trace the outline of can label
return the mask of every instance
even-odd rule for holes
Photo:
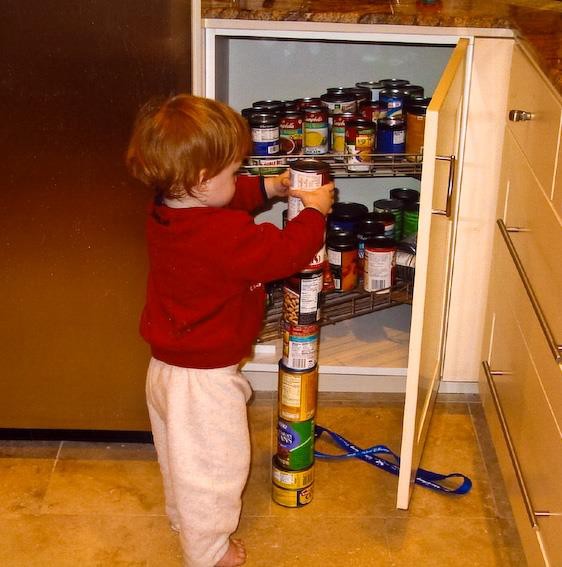
[[[405,128],[403,127],[395,129],[384,129],[379,127],[377,134],[377,151],[383,153],[405,153]]]
[[[272,497],[273,501],[282,506],[293,508],[298,508],[304,506],[312,501],[313,493],[313,484],[301,489],[291,490],[282,488],[272,483]]]
[[[283,364],[289,368],[301,370],[311,369],[316,365],[318,358],[318,351],[319,329],[319,325],[305,325],[307,326],[293,325],[284,321],[283,326],[283,353],[282,360]]]
[[[336,291],[351,291],[357,286],[358,280],[358,272],[357,268],[358,258],[358,249],[348,250],[335,250],[328,247],[328,259]]]
[[[327,176],[322,172],[314,171],[310,172],[298,171],[292,168],[290,170],[290,187],[296,189],[307,191],[312,191],[320,187],[328,181]],[[288,196],[288,220],[291,220],[297,216],[304,208],[302,201],[298,197]]]
[[[374,126],[359,126],[352,123],[348,123],[345,128],[345,152],[347,156],[346,161],[348,165],[348,170],[353,171],[368,171],[370,166],[368,162],[372,161],[372,154],[374,150],[375,131]]]
[[[316,410],[318,383],[318,377],[317,366],[307,371],[292,371],[280,364],[278,382],[278,409],[280,418],[294,422],[309,420],[314,416]],[[287,465],[283,461],[282,465]],[[313,432],[311,428],[311,436]]]
[[[395,250],[374,250],[366,247],[364,254],[364,290],[370,292],[374,292],[388,289],[394,284],[395,272]]]
[[[296,115],[282,116],[280,122],[280,140],[281,152],[286,155],[299,154],[302,152],[303,142],[303,115]]]
[[[306,421],[291,422],[278,419],[278,441],[277,458],[279,463],[288,470],[298,470],[307,469],[313,464],[314,456],[314,420],[310,419]]]
[[[268,127],[252,127],[252,133],[253,151],[254,155],[265,156],[277,155],[280,149],[279,142],[279,126]]]
[[[357,119],[358,115],[354,113],[344,113],[342,114],[335,114],[332,116],[331,145],[332,153],[339,155],[343,155],[345,152],[345,127],[347,122]]]
[[[274,484],[284,489],[293,490],[304,488],[311,485],[314,480],[314,465],[312,465],[308,468],[300,471],[292,471],[282,468],[276,456],[274,456],[272,462],[272,478]]]
[[[326,110],[323,108],[312,108],[305,109],[304,132],[304,154],[313,155],[327,154],[329,150],[328,141],[328,119]]]
[[[293,325],[309,325],[318,323],[320,313],[319,304],[319,296],[322,290],[323,282],[323,273],[321,271],[306,278],[297,276],[289,280],[288,284],[283,287],[283,316],[284,320]]]

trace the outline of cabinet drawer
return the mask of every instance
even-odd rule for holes
[[[508,121],[509,127],[527,158],[545,191],[551,195],[557,153],[561,111],[560,104],[552,90],[519,47],[515,47],[513,55],[510,86],[508,98],[508,111],[515,110],[521,110],[532,114],[532,118],[528,120],[516,121]]]
[[[522,232],[510,232],[510,237],[554,335],[557,341],[562,341],[562,295],[560,291],[562,284],[562,230],[560,220],[548,198],[541,189],[509,130],[507,130],[505,140],[504,157],[502,169],[502,183],[507,186],[503,208],[499,212],[508,228],[515,227],[522,229]]]
[[[539,327],[517,274],[500,238],[496,237],[494,276],[491,292],[493,304],[494,320],[489,357],[489,364],[493,373],[499,373],[492,378],[529,494],[534,510],[562,514],[562,437],[560,425],[562,421],[562,377],[559,365],[549,356]]]

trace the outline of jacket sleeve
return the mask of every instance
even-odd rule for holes
[[[241,213],[235,228],[234,225],[218,261],[224,270],[233,277],[252,283],[263,283],[287,277],[305,268],[324,243],[325,219],[320,212],[312,208],[306,208],[296,217],[287,223],[285,228],[281,229],[270,223],[256,224],[251,216]]]
[[[263,206],[268,200],[267,195],[265,191],[264,180],[263,176],[251,175],[238,175],[236,179],[236,191],[234,196],[227,208],[242,210],[251,212]]]

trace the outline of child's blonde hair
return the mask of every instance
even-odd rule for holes
[[[206,98],[183,94],[164,100],[152,100],[143,106],[137,116],[127,153],[127,165],[133,176],[169,198],[177,198],[190,194],[201,182],[212,178],[230,165],[241,160],[250,152],[251,140],[248,124],[242,116],[225,104]],[[204,171],[204,180],[200,179],[200,173]]]

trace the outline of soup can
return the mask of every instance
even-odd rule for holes
[[[335,202],[332,207],[332,211],[327,218],[328,230],[344,230],[356,233],[360,222],[369,212],[368,207],[360,203],[348,202]]]
[[[387,117],[379,120],[377,124],[377,152],[389,154],[396,153],[405,153],[406,127],[404,119],[402,117],[390,118]]]
[[[290,163],[290,187],[294,189],[306,190],[312,191],[329,182],[330,178],[330,168],[329,164],[318,160],[310,159],[300,159]],[[301,200],[298,197],[288,196],[288,220],[295,218],[304,208]]]
[[[296,110],[285,110],[280,117],[280,143],[281,153],[285,155],[302,154],[303,140],[303,129],[304,113]]]
[[[358,261],[357,259],[359,279],[363,279],[364,263],[364,253],[365,243],[368,239],[385,235],[385,226],[383,222],[375,218],[375,214],[370,214],[360,221],[357,233],[357,239]]]
[[[303,488],[297,489],[288,489],[282,488],[273,482],[272,487],[272,498],[274,502],[282,506],[293,508],[299,508],[311,503],[313,496],[313,484]]]
[[[347,167],[348,171],[369,171],[372,162],[376,136],[376,128],[375,124],[363,119],[349,121],[345,126],[345,151]]]
[[[283,467],[289,470],[301,470],[309,468],[313,464],[314,458],[314,419],[302,421],[289,421],[279,418],[278,421],[278,431],[277,460]]]
[[[283,164],[283,159],[278,157],[273,157],[280,155],[279,126],[279,115],[267,112],[254,112],[249,114],[249,122],[251,131],[252,145],[252,155],[257,156],[261,156],[252,160],[252,165],[259,166],[252,169],[252,173],[261,174],[278,174],[283,169],[272,167],[265,167],[272,165],[279,165]]]
[[[329,149],[328,120],[328,113],[326,108],[321,106],[304,107],[303,138],[303,153],[309,155],[319,155],[328,153]]]
[[[331,92],[329,91],[321,96],[322,105],[326,107],[329,115],[351,112],[355,112],[357,109],[356,99],[355,94],[343,88],[340,92]]]
[[[279,365],[278,386],[278,413],[280,418],[286,422],[301,422],[310,420],[314,417],[316,410],[318,383],[318,369],[317,365],[311,369],[303,370],[292,369],[288,368],[280,361]],[[312,435],[314,434],[312,425],[311,427]]]
[[[356,235],[352,232],[337,230],[339,231],[328,232],[326,243],[328,261],[334,284],[335,291],[351,291],[357,286],[358,280],[358,258],[357,239]]]
[[[347,123],[351,121],[356,120],[360,117],[356,112],[348,112],[344,113],[334,114],[331,117],[331,152],[341,157],[345,152],[345,128]]]
[[[252,105],[255,108],[264,111],[280,112],[284,109],[284,105],[282,101],[278,100],[267,100],[255,101]]]
[[[362,103],[359,109],[359,113],[363,119],[376,123],[380,118],[386,118],[387,106],[384,102],[376,100],[378,101],[367,101]]]
[[[304,97],[296,100],[296,104],[298,109],[302,109],[313,106],[317,107],[321,106],[322,102],[320,98],[318,97]]]
[[[283,347],[282,362],[285,367],[300,370],[308,370],[314,368],[318,362],[319,339],[319,325],[294,325],[284,321],[282,322],[283,334]]]
[[[363,284],[365,291],[372,292],[381,292],[386,291],[395,283],[396,271],[396,252],[397,248],[395,240],[384,238],[376,237],[365,241],[364,264],[364,271]]]
[[[287,279],[283,288],[283,320],[292,325],[313,325],[318,323],[320,316],[320,296],[323,286],[323,266],[318,269],[307,272],[301,272]]]
[[[304,488],[311,485],[314,480],[314,464],[312,464],[307,468],[300,470],[290,470],[286,468],[280,463],[279,459],[276,454],[272,459],[272,480],[274,484],[281,488],[289,490],[296,490]]]
[[[394,236],[395,240],[400,240],[402,236],[404,201],[399,199],[381,199],[373,202],[374,211],[378,213],[388,213],[393,215],[395,219]]]
[[[379,93],[383,88],[387,88],[379,81],[364,81],[360,82],[356,82],[356,87],[367,88],[371,91],[371,101],[379,101]]]

